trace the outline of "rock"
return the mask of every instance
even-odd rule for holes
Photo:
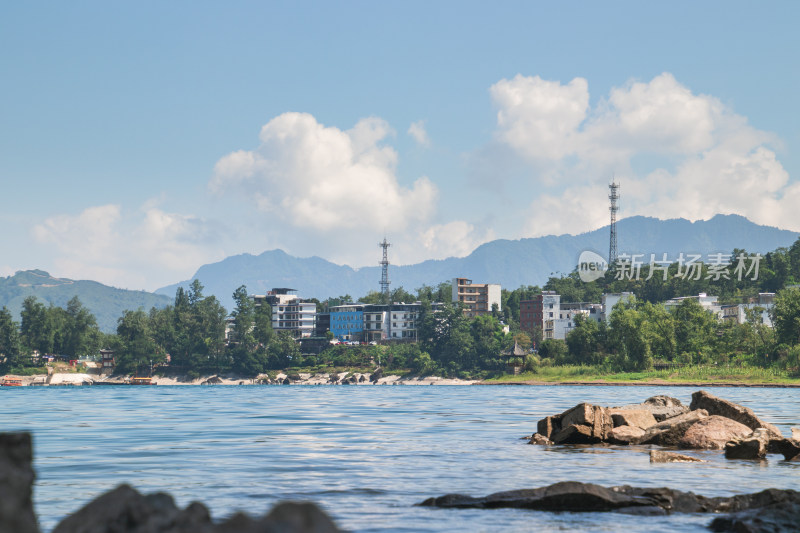
[[[736,421],[746,426],[752,430],[760,428],[766,428],[774,437],[781,438],[782,435],[779,429],[775,426],[759,419],[750,408],[719,398],[701,390],[692,394],[691,410],[704,409],[711,415],[719,415]]]
[[[553,435],[558,432],[561,428],[561,422],[559,416],[548,416],[538,422],[537,427],[537,433],[538,433],[549,439],[552,439]]]
[[[363,374],[359,376],[358,382],[361,383],[366,382],[367,380],[367,379]]]
[[[546,445],[550,445],[554,443],[542,435],[536,433],[529,438],[529,444]]]
[[[650,411],[645,409],[625,409],[621,410],[611,410],[611,416],[614,427],[625,426],[632,426],[643,429],[647,429],[657,423],[656,419]]]
[[[643,403],[649,405],[661,407],[684,407],[681,401],[675,398],[664,395],[656,395],[645,400]]]
[[[608,437],[608,441],[614,444],[620,444],[625,445],[635,443],[645,434],[645,430],[635,426],[620,426],[612,429]]]
[[[800,457],[800,439],[792,438],[790,439],[779,439],[775,445],[777,452],[782,454],[786,460],[793,460]]]
[[[762,510],[770,511],[772,507],[788,509],[800,504],[800,493],[793,490],[768,489],[758,493],[712,498],[667,488],[646,488],[626,486],[606,487],[587,483],[571,482],[562,482],[545,487],[501,492],[482,497],[453,494],[428,499],[418,505],[448,508],[478,508],[482,509],[511,508],[551,511],[588,512],[615,511],[630,514],[707,513],[739,513],[750,510],[750,516],[759,516]],[[776,531],[796,531],[797,517],[791,528]],[[724,528],[716,531],[729,531]]]
[[[692,425],[708,416],[706,410],[701,409],[692,411],[667,419],[647,429],[637,444],[654,444],[664,446],[676,446],[683,437],[685,433]]]
[[[289,377],[286,377],[282,382],[283,385],[290,385],[291,383],[291,379],[290,381]]]
[[[719,517],[714,519],[709,526],[710,531],[721,532],[754,533],[793,533],[797,531],[800,523],[800,503],[779,503],[752,510],[741,511],[728,516]]]
[[[800,441],[800,428],[793,427],[792,429],[791,427],[791,438]]]
[[[38,533],[38,527],[33,507],[32,488],[35,476],[32,466],[33,455],[31,434],[21,432],[19,433],[0,433],[0,533]]]
[[[745,437],[739,438],[726,443],[725,448],[725,457],[729,459],[763,459],[766,455],[770,432],[765,428],[758,428],[749,435]]]
[[[593,428],[588,426],[576,424],[571,424],[561,430],[552,437],[553,444],[595,444],[602,441],[594,435]]]
[[[452,494],[426,500],[418,505],[425,506],[452,508],[519,508],[548,511],[597,512],[618,510],[622,508],[651,506],[652,502],[617,492],[612,489],[593,484],[567,481],[536,489],[526,489],[495,493],[481,498]]]
[[[640,404],[634,404],[612,408],[612,412],[619,412],[625,410],[646,410],[650,412],[658,423],[671,418],[676,417],[689,411],[689,408],[685,406],[677,399],[666,396],[660,395],[649,398]]]
[[[701,459],[677,453],[655,450],[650,450],[650,463],[662,463],[685,462],[706,462]]]
[[[278,504],[264,517],[257,520],[239,512],[214,528],[209,533],[265,533],[269,532],[304,533],[334,533],[340,531],[329,517],[313,503],[307,502],[283,502]]]
[[[724,449],[727,442],[750,435],[753,431],[746,426],[731,419],[716,415],[712,415],[697,422],[688,428],[678,443],[678,448],[689,449]]]
[[[581,403],[559,415],[561,427],[564,428],[571,425],[579,425],[592,426],[594,422],[594,414],[595,410],[593,405],[586,403]]]
[[[195,502],[183,510],[177,508],[171,496],[163,493],[152,494],[145,496],[127,485],[122,485],[100,496],[63,520],[54,528],[52,533],[103,533],[107,532],[122,533],[128,532],[157,533],[169,531],[177,533],[210,531],[212,524],[208,510],[201,504]]]
[[[376,382],[383,377],[384,372],[383,371],[382,367],[378,367],[370,376],[369,378],[370,382]]]

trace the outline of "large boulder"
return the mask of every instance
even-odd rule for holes
[[[678,399],[666,396],[661,395],[652,397],[639,404],[633,404],[612,408],[612,412],[619,412],[627,410],[645,410],[651,413],[657,422],[661,422],[670,418],[676,417],[689,411],[689,408],[683,405]]]
[[[622,445],[633,444],[639,441],[645,434],[645,430],[635,426],[629,426],[619,426],[612,429],[608,436],[608,442]]]
[[[731,419],[716,415],[712,415],[697,422],[688,428],[678,443],[678,448],[691,449],[724,449],[727,442],[750,435],[753,431],[746,426]]]
[[[780,439],[775,444],[776,451],[784,456],[785,460],[797,460],[800,456],[800,439],[794,437],[789,439]]]
[[[644,435],[638,442],[640,444],[652,444],[664,446],[676,446],[690,427],[701,420],[707,417],[708,413],[702,409],[688,412],[678,416],[667,419],[647,429]]]
[[[559,415],[555,416],[548,416],[538,422],[537,427],[537,433],[549,439],[552,439],[553,435],[561,430],[561,423]]]
[[[633,426],[644,430],[658,423],[651,411],[646,409],[629,409],[615,410],[611,409],[610,412],[614,427],[625,426]]]
[[[32,488],[35,476],[32,464],[33,457],[31,433],[0,433],[0,533],[38,533],[38,527],[33,505]]]
[[[562,429],[552,437],[552,442],[555,444],[595,444],[601,442],[601,439],[597,438],[593,433],[592,427],[576,424],[572,424]]]
[[[548,417],[538,423],[538,433],[550,439],[556,444],[592,444],[606,441],[613,426],[612,421],[608,408],[582,403],[555,417]]]
[[[764,428],[758,428],[745,437],[739,438],[726,443],[725,448],[725,457],[729,459],[761,459],[766,457],[768,444],[770,439],[770,432]]]
[[[782,437],[780,430],[775,426],[759,419],[751,409],[717,397],[705,391],[700,390],[692,394],[692,401],[690,407],[693,410],[704,409],[711,415],[719,415],[736,421],[746,426],[752,430],[760,428],[765,428],[774,437],[778,438]]]

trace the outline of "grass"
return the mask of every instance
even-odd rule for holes
[[[611,372],[600,367],[588,366],[565,365],[542,367],[534,372],[527,372],[516,375],[508,374],[486,380],[489,383],[509,383],[535,381],[542,382],[606,382],[613,383],[636,382],[695,383],[697,382],[710,383],[773,384],[800,384],[800,379],[793,377],[785,371],[776,369],[755,367],[727,366],[691,366],[668,370],[650,370],[638,372]]]

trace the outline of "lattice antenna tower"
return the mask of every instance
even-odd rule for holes
[[[617,261],[618,255],[618,246],[616,222],[616,216],[619,208],[617,202],[619,198],[618,189],[619,191],[619,184],[612,179],[612,183],[608,185],[610,193],[608,197],[610,201],[610,231],[609,254],[608,261],[609,265],[613,265]]]
[[[388,271],[389,262],[388,257],[388,248],[392,245],[387,241],[385,237],[383,241],[377,245],[383,248],[383,255],[380,264],[382,268],[381,282],[380,283],[382,293],[387,304],[391,303],[390,301],[390,291],[389,287],[390,283]]]

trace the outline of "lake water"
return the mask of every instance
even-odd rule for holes
[[[666,486],[712,496],[759,491],[768,487],[800,489],[800,465],[772,455],[768,461],[726,461],[720,452],[690,452],[708,460],[707,464],[650,464],[646,450],[621,447],[587,448],[530,446],[519,437],[535,432],[537,420],[585,401],[603,405],[634,403],[656,394],[669,394],[688,404],[693,388],[674,387],[478,386],[259,386],[167,387],[0,388],[0,418],[3,430],[29,430],[34,434],[36,481],[35,500],[43,530],[49,531],[60,519],[98,495],[125,481],[143,492],[168,491],[182,507],[196,499],[208,505],[217,520],[239,510],[261,515],[279,500],[311,500],[321,505],[344,528],[356,531],[506,531],[553,530],[704,531],[711,515],[640,517],[611,513],[551,513],[517,510],[440,510],[413,506],[428,497],[451,493],[482,495],[503,490],[538,487],[569,479],[607,485]],[[713,388],[712,394],[749,406],[764,419],[777,425],[788,436],[791,425],[800,425],[800,391],[792,389],[748,388]]]

